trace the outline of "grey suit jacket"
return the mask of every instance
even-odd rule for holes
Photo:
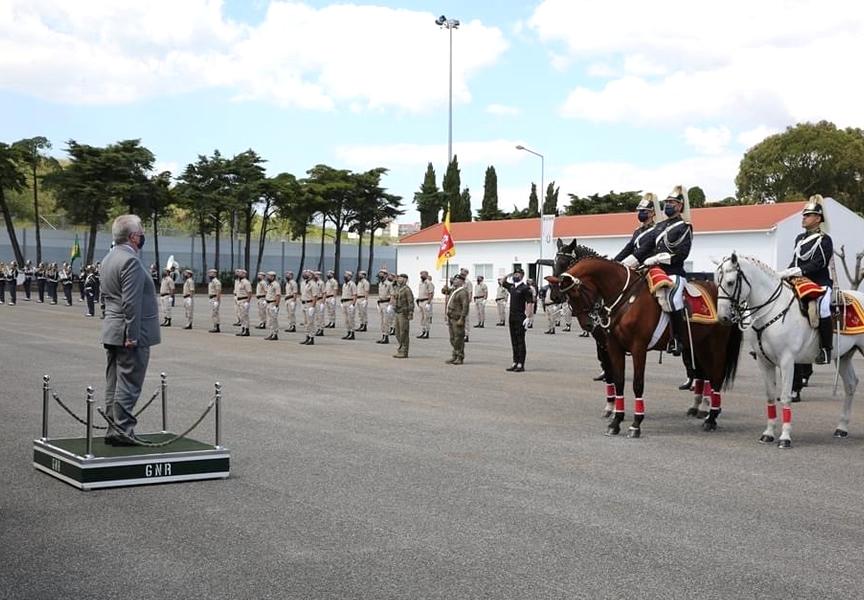
[[[149,274],[137,254],[128,245],[118,245],[110,251],[101,264],[101,293],[105,296],[106,314],[102,328],[102,344],[120,346],[128,340],[136,340],[140,348],[161,343],[158,306],[155,289]]]

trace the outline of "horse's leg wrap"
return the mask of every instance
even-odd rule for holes
[[[641,431],[641,424],[644,418],[644,401],[641,397],[634,400],[634,419],[629,431],[629,437],[634,438],[640,437]]]
[[[712,431],[716,429],[717,425],[716,420],[721,411],[721,399],[720,392],[712,389],[710,408],[708,415],[705,420],[703,427],[706,431]]]
[[[620,432],[620,425],[625,416],[625,411],[624,396],[615,396],[615,410],[613,418],[607,430],[607,435],[618,435]]]
[[[709,381],[705,380],[704,384],[699,409],[697,413],[697,418],[705,418],[708,414],[708,410],[710,405],[712,392],[712,387]]]
[[[775,429],[777,417],[777,409],[775,401],[772,400],[767,403],[766,409],[767,419],[767,425],[761,436],[759,441],[762,443],[773,443],[775,439]]]
[[[702,401],[703,385],[704,387],[705,380],[701,379],[694,379],[693,390],[694,391],[693,404],[688,410],[686,414],[693,417],[697,416],[699,407]]]
[[[604,418],[607,418],[613,415],[614,410],[615,402],[615,385],[612,383],[605,384],[606,388],[606,405],[604,411]]]

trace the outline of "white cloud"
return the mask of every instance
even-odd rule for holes
[[[487,106],[486,111],[487,113],[498,116],[518,116],[522,112],[520,108],[511,106],[493,103]]]
[[[446,166],[447,144],[423,144],[401,143],[381,145],[349,145],[337,147],[335,151],[336,156],[348,166],[357,169],[366,169],[384,165],[395,167],[404,167],[409,166],[424,167],[429,163]],[[520,142],[511,140],[491,140],[487,141],[454,142],[453,153],[457,156],[460,167],[475,165],[483,166],[492,165],[498,166],[518,163],[525,159],[525,153],[517,151],[514,147]]]
[[[722,154],[726,149],[732,138],[732,132],[726,127],[713,127],[701,129],[696,127],[687,127],[684,132],[684,139],[687,144],[692,147],[701,154],[714,155]]]
[[[599,4],[585,0],[546,0],[537,7],[528,24],[542,40],[560,52],[562,46],[571,60],[587,63],[590,76],[602,75],[595,65],[607,65],[606,82],[598,88],[581,86],[573,88],[560,110],[563,116],[607,122],[678,124],[723,120],[738,128],[781,127],[795,121],[829,119],[843,126],[860,122],[860,107],[864,101],[864,82],[848,73],[849,57],[864,55],[864,11],[856,4],[840,0],[761,1],[737,0],[711,5],[680,0],[669,0],[661,5],[635,1]],[[573,27],[590,13],[590,26]]]
[[[224,17],[220,0],[154,0],[144,3],[128,0],[95,0],[87,2],[64,2],[60,0],[0,0],[0,87],[57,101],[90,104],[126,103],[142,98],[206,88],[224,88],[238,100],[258,99],[283,105],[326,110],[341,105],[362,109],[391,107],[418,112],[447,102],[447,77],[448,33],[435,27],[432,13],[371,6],[333,5],[316,9],[301,3],[270,1],[263,22],[254,26],[236,23]],[[469,81],[475,72],[493,65],[508,46],[501,31],[475,20],[466,22],[453,35],[453,50],[461,59],[454,61],[453,82],[454,102],[470,102]]]
[[[759,143],[769,136],[779,132],[781,130],[760,125],[760,126],[754,128],[740,133],[736,138],[738,142],[747,148],[749,148]]]

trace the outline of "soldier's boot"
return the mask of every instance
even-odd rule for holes
[[[463,359],[459,357],[458,357],[451,363],[454,365],[462,365],[463,363]]]
[[[266,324],[263,322],[259,322],[259,324],[255,327],[258,329],[264,329],[266,328]]]
[[[186,330],[191,330],[192,328],[192,323],[185,325],[183,329]]]
[[[363,332],[367,332],[368,330],[368,325],[367,323],[363,323],[359,329],[357,330]]]
[[[240,326],[241,324],[241,322],[239,321],[235,321],[237,322],[232,323],[232,326]]]
[[[240,336],[244,337],[248,337],[250,336],[250,332],[249,328],[243,328],[243,329],[240,334]]]
[[[425,339],[426,335],[426,333],[425,331],[421,331],[421,332],[419,335],[415,336],[417,340],[418,339]]]
[[[270,341],[274,341],[278,340],[278,335],[274,333],[264,339]]]
[[[304,340],[298,344],[303,345],[308,345],[311,339],[309,335],[307,334]]]
[[[324,334],[323,328],[316,330],[315,336],[323,336]]]
[[[336,325],[335,321],[331,321],[327,326],[327,328],[331,328],[331,329],[336,327]]]
[[[343,336],[339,339],[346,340],[352,339],[351,338],[351,333],[349,332]]]
[[[469,342],[469,336],[467,335],[465,335],[464,340],[466,343]]]
[[[308,340],[307,345],[314,345],[315,343],[315,338],[310,336]]]
[[[672,330],[672,335],[669,342],[668,351],[672,356],[681,356],[683,349],[683,345],[682,341],[686,334],[685,311],[682,309],[670,313],[670,318]]]
[[[571,330],[571,325],[565,325],[565,327],[563,329],[564,332],[570,332]]]
[[[832,327],[832,320],[830,316],[825,318],[820,318],[818,327],[820,342],[820,350],[815,363],[821,365],[826,365],[831,363],[831,358],[833,346],[832,341],[833,334]]]
[[[220,326],[219,324],[215,324],[210,330],[207,331],[210,333],[220,333]]]
[[[389,329],[388,335],[395,335],[395,327],[392,327],[392,325]]]

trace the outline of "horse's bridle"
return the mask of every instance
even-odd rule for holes
[[[729,300],[732,308],[732,320],[742,331],[746,329],[748,320],[752,323],[757,313],[762,309],[774,303],[780,296],[783,290],[784,280],[780,281],[777,287],[765,302],[751,308],[747,302],[743,302],[741,298],[744,282],[752,292],[752,285],[737,263],[735,263],[736,276],[734,287],[731,294],[723,284],[723,265],[731,259],[726,259],[718,266],[717,271],[720,275],[717,282],[718,294],[718,301],[722,299]],[[794,293],[792,299],[784,309],[760,328],[752,326],[757,335],[761,350],[761,333],[771,325],[784,317],[794,301]]]
[[[620,265],[626,272],[626,279],[623,288],[614,302],[607,306],[599,292],[594,299],[588,296],[589,292],[580,279],[567,272],[561,273],[560,280],[568,279],[569,283],[565,287],[559,284],[560,292],[566,293],[575,288],[580,300],[584,298],[588,302],[582,302],[587,306],[591,306],[590,310],[577,311],[577,315],[587,313],[592,322],[606,330],[610,329],[614,312],[632,286],[631,281],[632,272],[630,268]],[[569,256],[566,254],[558,253],[562,256]]]

